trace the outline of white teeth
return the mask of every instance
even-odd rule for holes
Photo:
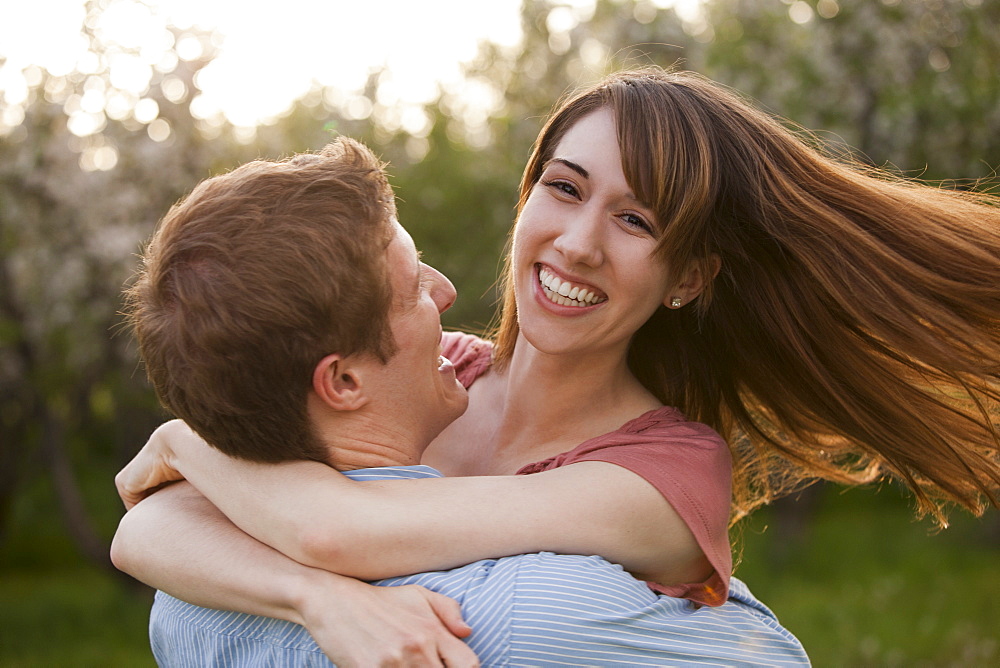
[[[568,281],[562,281],[545,268],[540,268],[539,273],[539,280],[547,297],[555,303],[566,306],[583,307],[592,305],[606,301],[606,298],[599,297],[594,293],[578,286],[574,286]]]

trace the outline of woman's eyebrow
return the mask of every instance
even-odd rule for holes
[[[580,165],[570,160],[562,158],[552,158],[543,165],[542,172],[549,167],[552,163],[559,163],[566,166],[579,174],[584,178],[589,179],[589,172]],[[633,194],[629,191],[627,198],[646,208],[650,208],[649,206],[640,200]]]
[[[589,179],[589,172],[584,168],[575,162],[562,158],[552,158],[543,165],[543,171],[549,167],[553,163],[559,163],[564,165],[578,173],[583,177]]]

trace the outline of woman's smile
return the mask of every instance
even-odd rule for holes
[[[582,284],[563,278],[552,269],[542,264],[536,264],[536,271],[539,285],[545,297],[554,304],[577,308],[584,308],[596,306],[607,301],[608,297],[595,287]]]

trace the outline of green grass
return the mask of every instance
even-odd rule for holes
[[[916,522],[896,491],[851,490],[841,495],[831,488],[822,495],[816,520],[791,545],[778,550],[779,527],[761,530],[777,519],[770,510],[754,517],[745,529],[743,561],[737,573],[802,642],[816,666],[1000,666],[1000,545],[987,524],[997,520],[996,516],[981,521],[956,511],[951,528],[935,533],[929,521]]]
[[[91,667],[132,668],[155,667],[148,640],[148,616],[152,598],[151,591],[96,567],[83,563],[58,517],[55,494],[48,479],[41,478],[24,487],[13,507],[13,520],[7,539],[0,547],[0,666],[7,668]],[[109,536],[123,511],[115,496],[106,492],[109,486],[106,477],[83,483],[103,484],[105,493],[92,495],[98,500],[98,526],[103,536]]]
[[[1000,543],[995,535],[996,513],[984,521],[956,512],[950,529],[935,534],[929,522],[914,522],[910,510],[894,489],[840,492],[832,488],[825,490],[812,520],[793,542],[782,541],[780,519],[770,510],[755,515],[743,530],[743,558],[737,573],[802,641],[816,666],[1000,666]],[[20,520],[32,517],[36,522],[20,522],[0,552],[0,667],[15,668],[50,666],[154,666],[146,635],[150,597],[97,569],[82,565],[56,523],[43,520],[43,509],[21,507]]]
[[[5,668],[18,668],[63,666],[72,667],[130,667],[156,666],[148,646],[148,613],[152,597],[131,590],[118,580],[94,568],[79,565],[55,570],[48,569],[36,571],[21,570],[3,572],[0,576],[0,663]]]

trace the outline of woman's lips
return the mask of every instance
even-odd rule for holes
[[[547,300],[553,304],[566,307],[582,309],[592,307],[607,301],[608,297],[595,287],[576,282],[563,278],[547,265],[537,264],[536,268],[537,280],[542,293]]]

